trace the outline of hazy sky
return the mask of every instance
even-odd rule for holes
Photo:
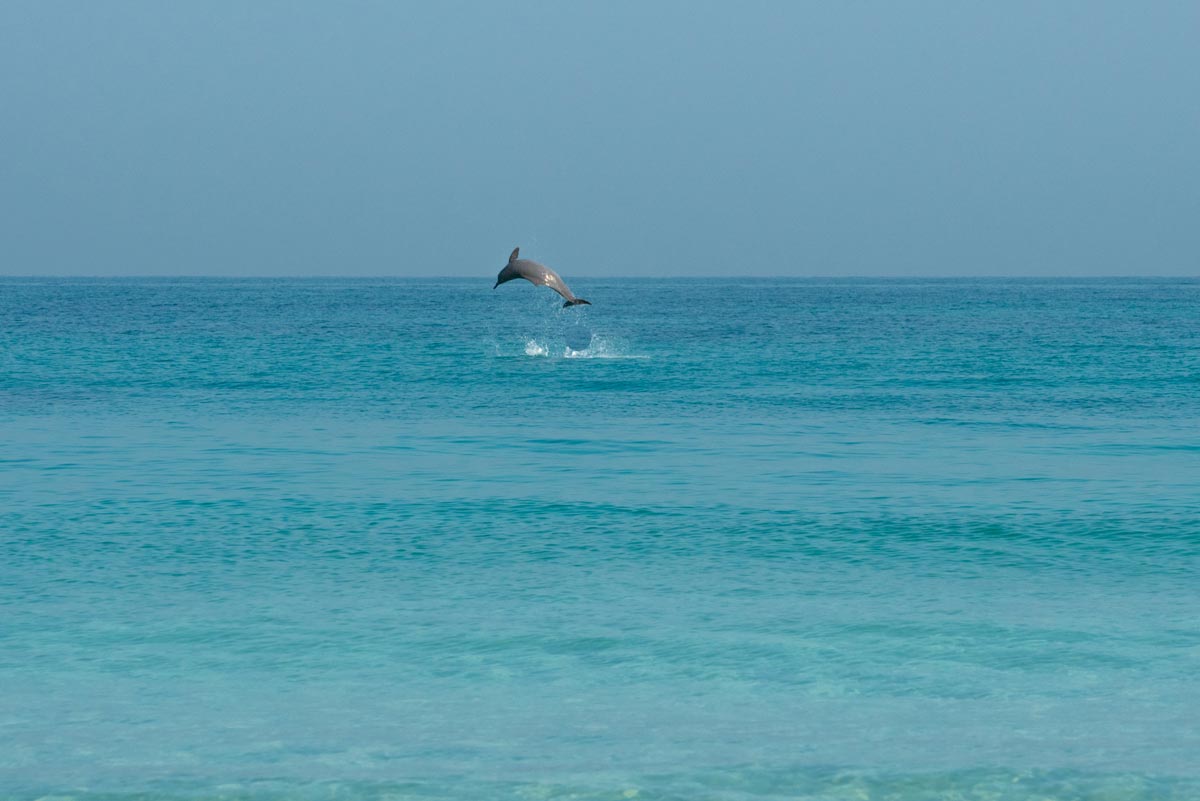
[[[1077,275],[1200,274],[1200,2],[1184,2],[647,2],[163,2],[7,0],[0,4],[0,274],[494,275],[514,245],[566,275]]]

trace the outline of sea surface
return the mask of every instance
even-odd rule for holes
[[[1055,799],[1200,799],[1200,280],[571,280],[593,306],[562,309],[555,294],[520,282],[492,290],[490,273],[476,280],[0,279],[0,799],[458,800]]]

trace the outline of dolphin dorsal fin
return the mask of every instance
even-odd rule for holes
[[[513,262],[513,261],[517,260],[519,252],[519,246],[512,251],[509,259],[509,263]]]

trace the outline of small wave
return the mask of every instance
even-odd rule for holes
[[[834,798],[885,798],[912,801],[949,798],[995,799],[1002,801],[1067,798],[1149,800],[1192,798],[1200,785],[1194,777],[1124,772],[1107,773],[1070,770],[978,768],[928,772],[886,772],[861,769],[760,767],[756,766],[726,766],[647,775],[631,771],[598,776],[570,775],[551,781],[462,778],[450,775],[398,784],[363,781],[305,781],[285,778],[238,782],[194,781],[152,784],[142,792],[86,790],[43,796],[48,801],[194,801],[198,799],[223,799],[227,801],[321,801],[332,798],[347,801],[390,801],[394,799],[421,799],[534,798],[549,801],[610,799],[648,801],[686,797],[759,799],[785,797],[810,800]]]

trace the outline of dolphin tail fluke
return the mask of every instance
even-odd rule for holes
[[[564,308],[577,305],[592,305],[590,301],[580,298],[576,298],[573,300],[568,300],[564,302],[563,307]]]

